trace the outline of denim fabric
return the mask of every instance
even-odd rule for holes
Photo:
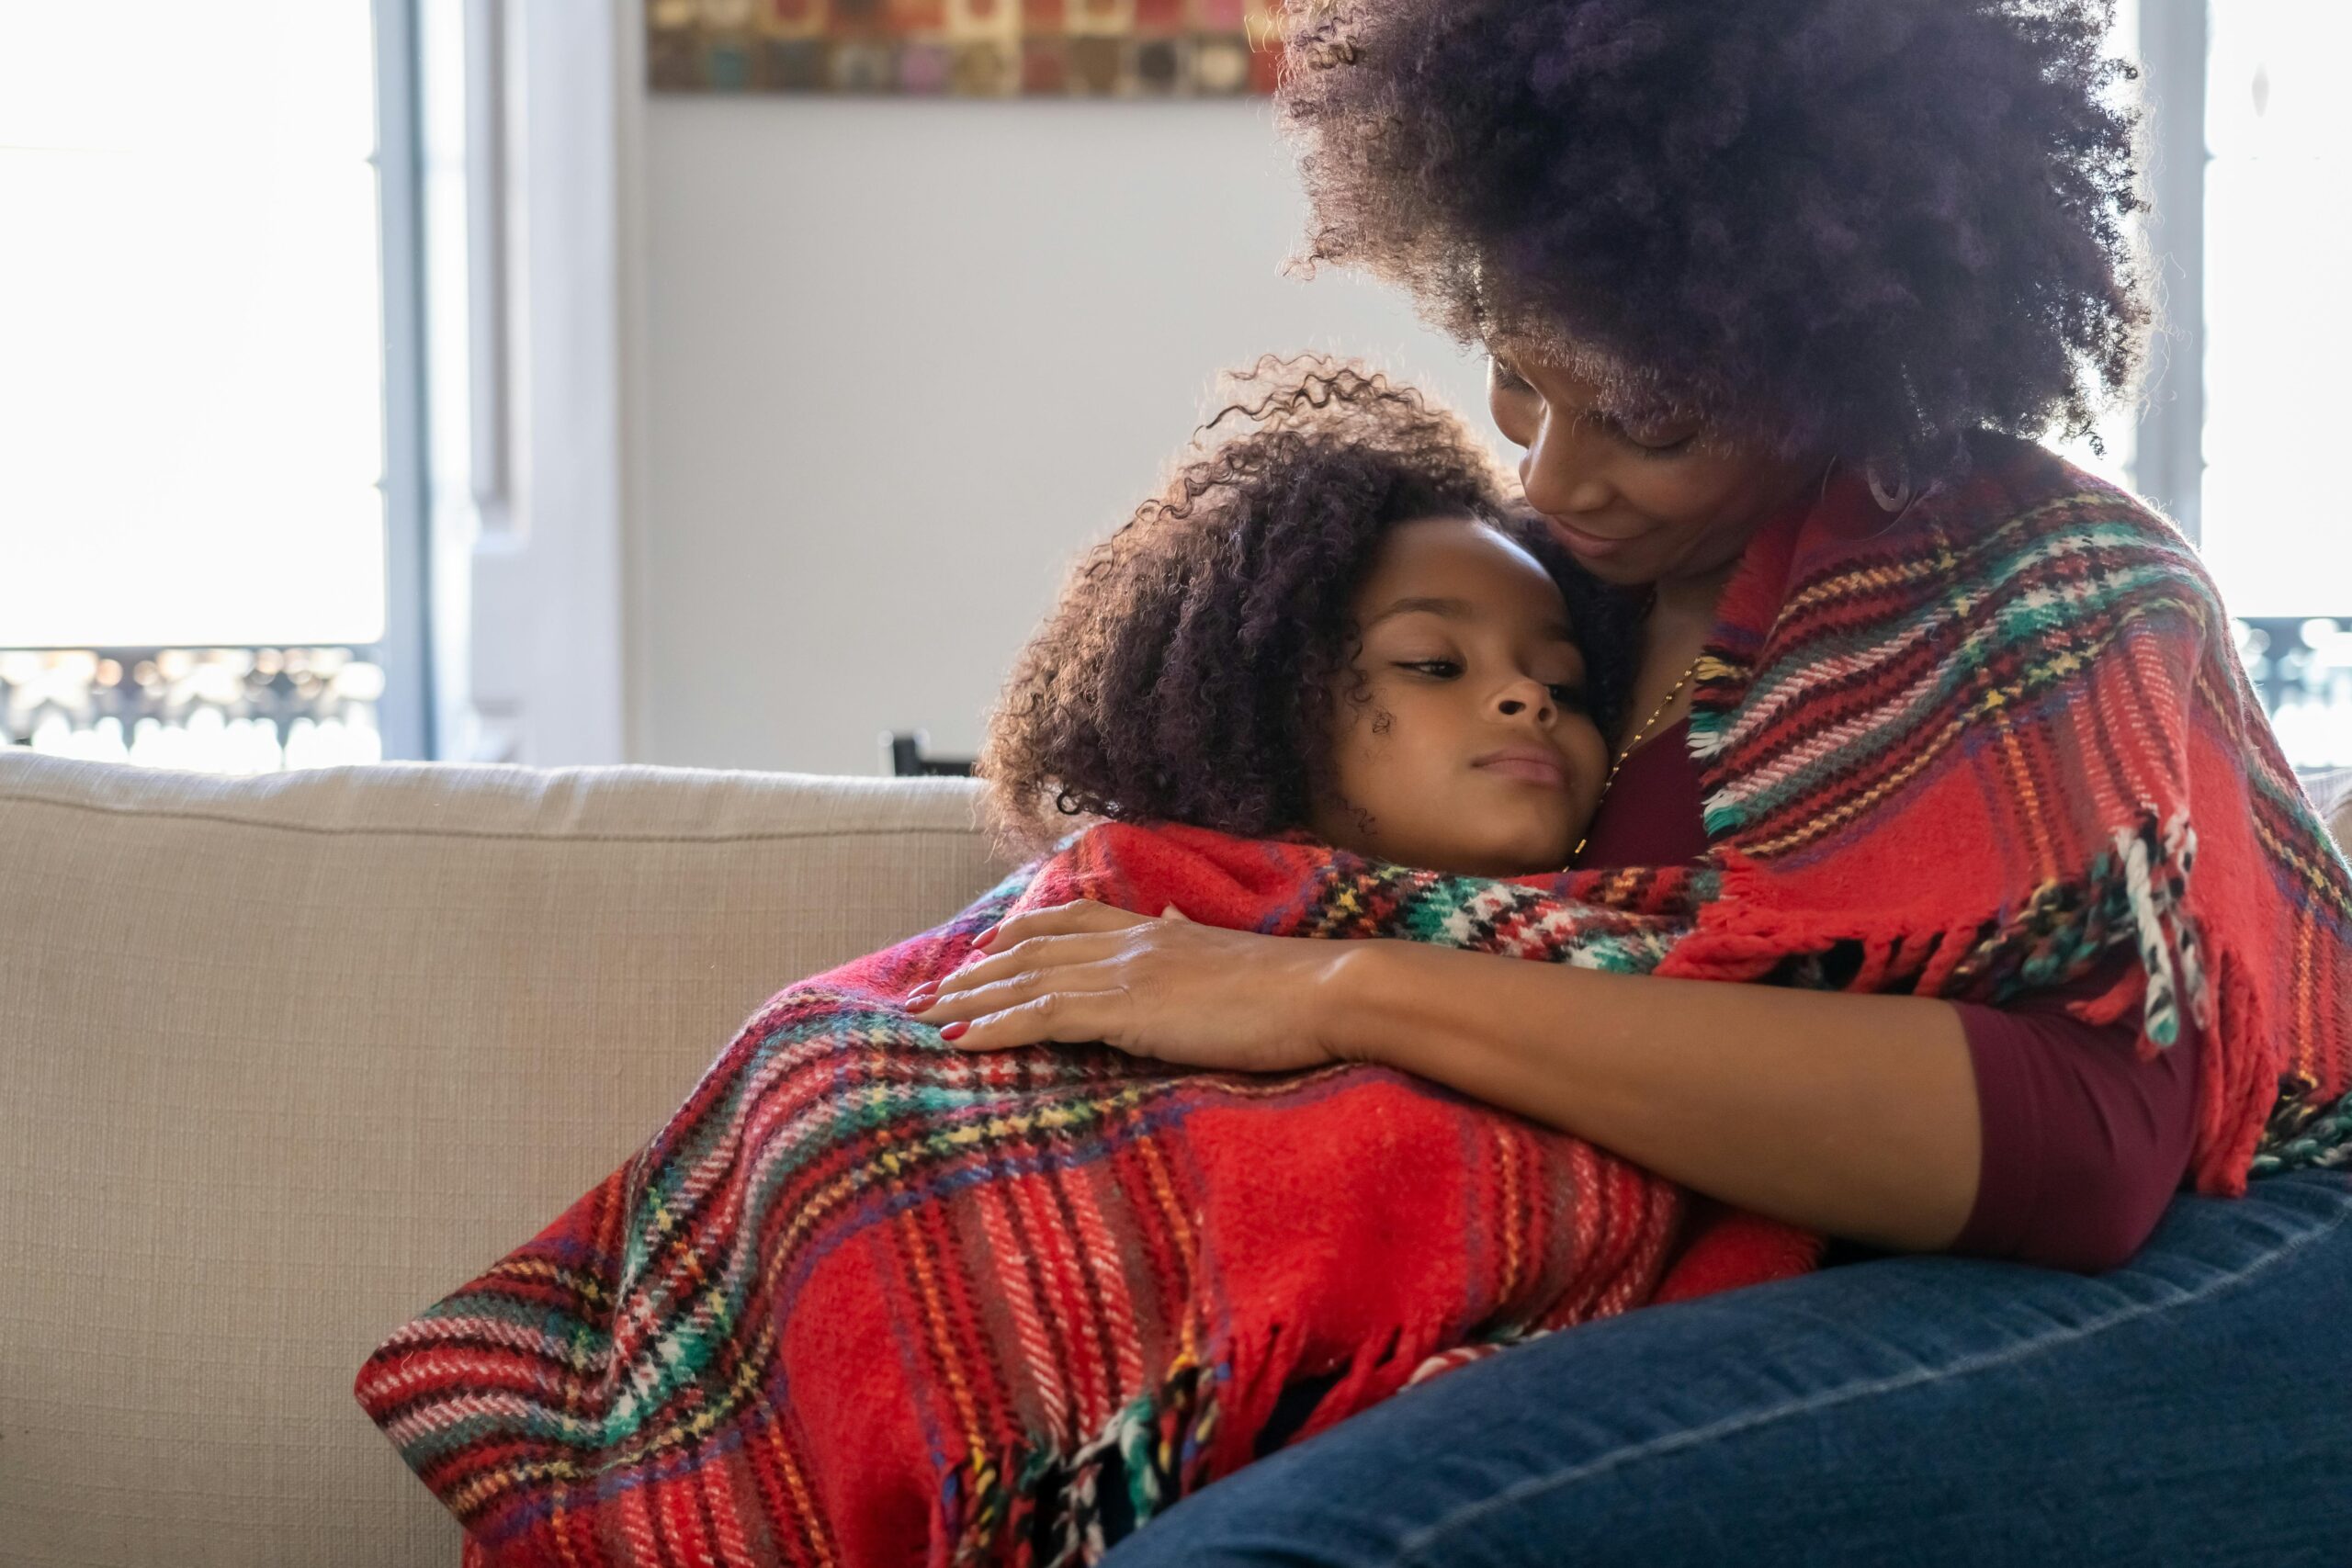
[[[1110,1568],[1707,1568],[1819,1565],[2341,1568],[2352,1552],[2352,1173],[2321,1170],[2258,1181],[2240,1201],[2182,1195],[2130,1264],[2098,1277],[1950,1256],[1889,1258],[1584,1325],[1444,1375],[1208,1488],[1129,1538],[1104,1560]]]

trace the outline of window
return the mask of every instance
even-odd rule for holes
[[[419,529],[413,50],[407,5],[370,0],[122,0],[111,6],[11,6],[0,12],[0,205],[19,242],[0,250],[0,739],[62,751],[238,771],[427,752]]]
[[[2343,197],[2352,187],[2352,105],[2340,82],[2340,63],[2352,45],[2352,8],[2328,0],[2211,0],[2207,60],[2204,266],[2201,551],[2241,625],[2241,643],[2290,760],[2308,769],[2352,764],[2352,508],[2335,478],[2334,456],[2352,428],[2352,394],[2341,368],[2352,360],[2352,320],[2335,300],[2341,258],[2352,245],[2352,217]]]
[[[2138,58],[2151,113],[2150,175],[2161,323],[2142,408],[2120,411],[2102,425],[2103,459],[2079,443],[2068,456],[2150,496],[2195,540],[2237,623],[2238,644],[2290,762],[2308,774],[2352,764],[2352,503],[2337,498],[2326,456],[2352,424],[2352,390],[2335,370],[2352,357],[2352,319],[2328,304],[2335,258],[2352,243],[2352,222],[2340,194],[2352,186],[2352,103],[2333,82],[2334,64],[2352,42],[2352,7],[2325,0],[2122,0],[2117,17],[2117,46]]]

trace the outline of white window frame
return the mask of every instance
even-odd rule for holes
[[[377,722],[386,760],[435,757],[425,516],[427,480],[423,342],[422,216],[420,203],[416,28],[413,0],[373,0],[373,51],[376,85],[376,146],[383,348],[383,474],[380,480],[386,540],[386,626],[374,657],[385,672],[385,692],[377,705]]]
[[[2140,86],[2149,107],[2148,137],[2150,218],[2147,239],[2158,286],[2157,316],[2131,469],[2134,488],[2177,523],[2192,545],[2201,538],[2202,434],[2205,416],[2204,372],[2205,196],[2209,152],[2206,123],[2209,36],[2208,0],[2139,0]]]
[[[466,366],[435,367],[435,387],[466,402],[463,484],[444,483],[435,498],[434,538],[463,544],[462,570],[437,570],[435,632],[440,671],[435,699],[452,759],[549,765],[615,764],[635,754],[635,694],[643,689],[630,636],[630,520],[639,426],[631,378],[640,340],[641,0],[422,0],[463,31]]]

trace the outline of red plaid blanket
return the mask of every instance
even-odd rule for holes
[[[356,1393],[425,1483],[460,1517],[479,1564],[1066,1562],[1099,1554],[1104,1484],[1120,1484],[1137,1520],[1245,1462],[1287,1382],[1338,1375],[1303,1428],[1313,1433],[1472,1351],[1668,1299],[1804,1271],[1819,1238],[1740,1214],[1716,1215],[1694,1240],[1681,1190],[1591,1145],[1388,1069],[1352,1065],[1282,1077],[1175,1073],[1101,1047],[965,1056],[903,1015],[899,998],[963,960],[976,933],[1017,909],[1081,897],[1267,933],[1338,938],[1396,935],[1536,958],[1649,968],[1685,923],[1704,874],[1665,874],[1611,909],[1569,902],[1556,887],[1443,877],[1284,841],[1246,841],[1185,829],[1098,828],[934,931],[780,992],[747,1024],[658,1137],[543,1233],[395,1335],[366,1363]]]

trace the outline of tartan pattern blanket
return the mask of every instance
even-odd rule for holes
[[[1339,939],[1389,936],[1623,970],[1654,968],[1710,884],[1700,871],[1635,878],[1611,908],[1572,902],[1557,887],[1459,878],[1370,862],[1304,842],[1104,824],[1013,875],[944,926],[779,992],[750,1021],[658,1137],[543,1233],[387,1341],[359,1375],[359,1399],[466,1529],[478,1564],[1069,1562],[1100,1556],[1105,1483],[1138,1521],[1247,1461],[1287,1381],[1338,1374],[1301,1436],[1482,1350],[1634,1307],[1804,1272],[1821,1238],[1748,1215],[1698,1210],[1680,1189],[1594,1146],[1390,1070],[1350,1065],[1279,1077],[1173,1072],[1102,1047],[962,1055],[901,1010],[907,990],[964,960],[978,932],[1020,909],[1081,897],[1274,934]]]
[[[1245,1461],[1287,1381],[1337,1374],[1303,1430],[1314,1432],[1426,1375],[1540,1332],[1813,1267],[1820,1237],[1752,1215],[1716,1210],[1600,1149],[1384,1069],[1355,1065],[1279,1077],[1170,1073],[1101,1047],[964,1057],[903,1015],[897,998],[962,960],[977,932],[1014,910],[1077,897],[1279,935],[1416,940],[1613,971],[1999,1001],[2078,978],[2120,946],[2141,959],[2125,983],[2075,1010],[2093,1022],[2137,1017],[2143,1055],[2177,1041],[2185,1014],[2207,1033],[2192,1172],[2200,1191],[2235,1195],[2250,1177],[2352,1159],[2352,880],[2263,722],[2212,587],[2179,535],[2129,498],[2030,446],[1987,441],[1975,478],[1889,525],[1851,481],[1750,545],[1701,669],[1692,728],[1713,847],[1704,865],[1485,882],[1374,863],[1306,842],[1104,824],[1012,877],[947,925],[778,994],[746,1026],[659,1135],[535,1239],[392,1336],[359,1372],[358,1398],[465,1528],[475,1563],[1064,1563],[1099,1556],[1105,1484],[1139,1521]]]
[[[2177,1040],[2184,1013],[2206,1032],[2190,1170],[2198,1191],[2237,1197],[2250,1178],[2352,1162],[2352,870],[2279,748],[2237,653],[2233,624],[2192,545],[2134,498],[2032,445],[1993,434],[1979,438],[1973,478],[1889,524],[1857,475],[1752,542],[1725,592],[1696,687],[1691,728],[1719,890],[1661,973],[2003,1001],[2081,976],[2119,946],[2142,960],[2108,996],[2069,1007],[2092,1023],[2136,1018],[2143,1060]]]

